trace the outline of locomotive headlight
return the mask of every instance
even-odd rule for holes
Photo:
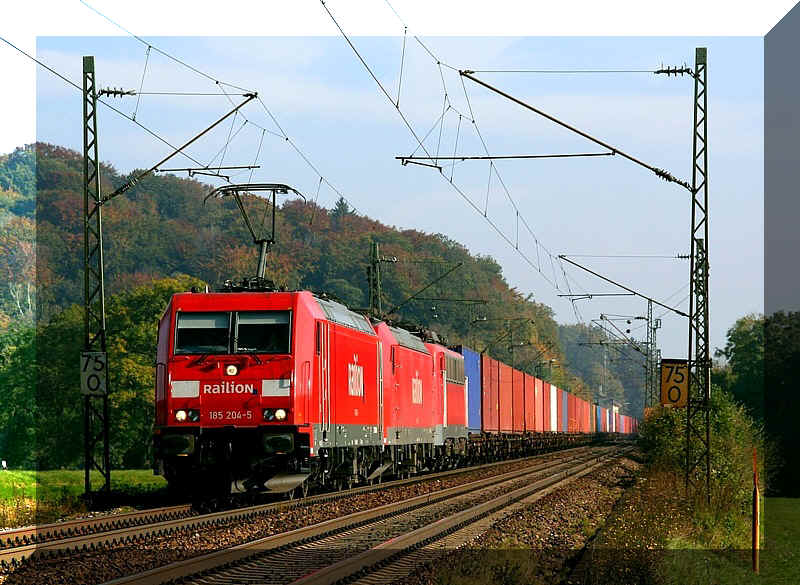
[[[280,408],[275,411],[275,419],[278,420],[283,420],[286,418],[287,414],[286,410]]]
[[[226,371],[225,369],[226,374],[230,376],[234,376],[238,374],[238,368],[235,364],[230,364],[226,366]]]
[[[264,409],[263,412],[263,417],[265,421],[271,421],[275,419],[275,411],[272,409]]]
[[[175,417],[176,421],[180,422],[184,422],[187,418],[187,411],[185,410],[179,410],[175,412]]]

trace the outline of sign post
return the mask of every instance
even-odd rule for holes
[[[758,473],[756,447],[753,447],[753,480],[754,484],[753,495],[752,524],[752,564],[754,573],[758,574],[760,571],[760,561],[759,557],[760,549],[760,492],[758,482]]]
[[[688,399],[688,364],[686,359],[662,359],[660,368],[661,372],[661,404],[666,407],[686,407]]]

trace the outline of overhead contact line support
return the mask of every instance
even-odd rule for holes
[[[134,186],[144,177],[156,171],[166,162],[174,157],[200,138],[205,135],[222,122],[238,111],[249,102],[258,97],[255,93],[245,94],[246,99],[212,124],[189,140],[152,166],[128,181],[113,192],[103,197],[99,202],[102,204],[125,192]]]
[[[691,190],[691,186],[685,181],[680,180],[667,171],[644,162],[598,139],[527,103],[473,76],[474,71],[468,70],[460,70],[460,75],[482,86],[555,123],[607,149],[612,153],[623,157],[651,171],[659,177],[669,182],[673,182],[682,186],[687,189]]]
[[[689,393],[687,404],[686,445],[686,488],[702,486],[703,480],[695,476],[695,471],[704,467],[704,477],[706,500],[710,504],[710,481],[711,471],[710,448],[710,403],[711,365],[709,339],[709,297],[708,280],[709,276],[708,245],[709,226],[708,216],[707,93],[706,77],[707,67],[707,49],[699,46],[696,50],[696,61],[694,73],[694,92],[692,180],[692,195],[690,245],[689,345],[688,350]]]
[[[557,257],[595,276],[627,291],[633,295],[640,297],[681,316],[688,317],[689,315],[678,309],[669,306],[634,290],[626,286],[600,274],[571,260],[565,255],[562,254]]]
[[[100,166],[98,152],[97,119],[97,97],[93,56],[83,56],[83,122],[84,178],[84,340],[81,366],[84,425],[84,473],[85,493],[88,497],[92,493],[91,473],[94,469],[100,473],[103,483],[100,491],[110,493],[109,409],[108,398],[108,371],[107,367],[102,224],[102,201],[100,191]]]
[[[605,156],[613,156],[616,152],[611,151],[607,152],[579,153],[528,154],[516,155],[493,155],[437,156],[396,156],[395,159],[400,161],[402,165],[423,160],[432,160],[436,161],[447,160],[461,161],[472,160],[495,160],[518,159],[535,159],[558,158],[592,157]]]

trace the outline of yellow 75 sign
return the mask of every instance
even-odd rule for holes
[[[685,407],[688,401],[689,377],[687,360],[667,359],[662,359],[661,364],[661,404],[665,406],[678,407]]]

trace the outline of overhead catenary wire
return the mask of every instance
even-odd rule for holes
[[[387,99],[394,105],[396,110],[401,117],[407,127],[426,154],[430,154],[420,140],[416,132],[404,113],[400,110],[399,105],[395,104],[391,96],[361,55],[360,53],[334,17],[324,0],[320,0],[321,4],[345,40],[351,48]]]
[[[399,79],[398,84],[396,106],[399,107],[400,98],[402,83],[404,69],[405,57],[405,53],[407,34],[406,36],[407,28],[404,31],[402,50],[401,55],[401,59]]]
[[[145,62],[140,83],[139,90],[137,93],[137,99],[135,108],[132,117],[135,119],[137,113],[139,108],[142,92],[145,77],[147,70],[151,49],[152,48],[148,45],[146,52]]]
[[[149,42],[126,28],[116,21],[94,7],[84,0],[78,0],[81,4],[131,37],[152,50],[208,80],[214,82],[226,96],[239,95],[245,95],[256,92],[250,89],[231,83],[223,81],[215,76],[210,74]],[[326,177],[320,173],[316,166],[312,164],[310,158],[293,142],[259,95],[258,101],[279,132],[277,133],[248,119],[243,112],[239,113],[251,125],[271,135],[281,138],[292,146],[293,150],[298,153],[307,165],[318,175],[323,176],[323,182],[334,192],[345,201],[355,213],[359,213],[357,207]],[[165,92],[164,95],[180,95],[184,93],[188,95],[207,95],[212,96],[220,94],[213,93]],[[225,87],[244,93],[238,94],[225,90]],[[188,157],[199,166],[203,166],[201,161]],[[159,137],[161,141],[173,148],[175,147]]]
[[[250,169],[250,175],[249,173],[248,183],[252,183],[253,170],[254,172],[256,162],[257,162],[260,155],[263,143],[264,137],[266,133],[266,129],[262,129],[262,131],[259,142],[256,155],[255,155],[253,164],[253,168]]]
[[[202,162],[180,149],[148,127],[103,99],[98,97],[97,102],[102,104],[110,110],[133,123],[156,139],[174,150],[179,150],[179,154],[187,158],[199,166],[204,166]],[[0,35],[0,40],[21,54],[34,62],[79,91],[83,93],[83,88],[79,85],[68,78],[42,61],[34,57],[5,38]]]
[[[130,36],[165,57],[189,69],[199,75],[218,84],[223,84],[246,93],[256,93],[252,90],[222,81],[198,69],[141,38],[83,0],[78,0],[81,4]]]

